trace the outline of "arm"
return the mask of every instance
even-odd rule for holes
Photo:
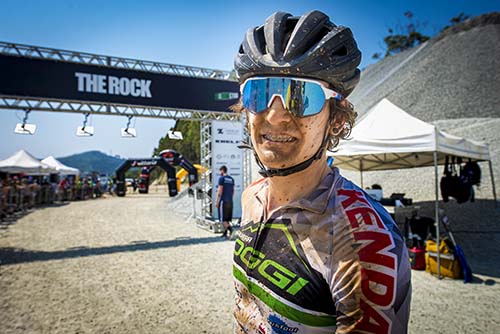
[[[337,317],[337,333],[406,333],[409,314],[409,301],[411,294],[409,260],[403,241],[390,217],[371,205],[361,192],[350,190],[341,190],[339,194],[345,196],[341,201],[344,211],[340,221],[336,227],[333,242],[334,248],[331,266],[330,288],[336,305]]]
[[[222,194],[223,190],[223,186],[221,185],[218,186],[216,201],[216,206],[218,209],[220,205],[220,201]]]

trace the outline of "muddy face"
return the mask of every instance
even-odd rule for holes
[[[285,168],[293,166],[302,162],[313,156],[318,150],[321,145],[324,133],[328,122],[329,108],[327,102],[319,114],[302,118],[295,117],[285,109],[280,99],[275,97],[270,107],[264,112],[257,114],[248,113],[250,131],[253,145],[260,159],[265,166],[269,168]]]

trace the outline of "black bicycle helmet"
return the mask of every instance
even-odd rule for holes
[[[312,11],[300,17],[295,17],[288,13],[276,12],[269,17],[262,26],[249,29],[246,34],[235,59],[235,69],[239,77],[240,83],[250,77],[262,75],[283,75],[322,80],[330,84],[332,88],[347,98],[359,81],[360,73],[358,66],[361,60],[361,54],[349,28],[336,25],[330,21],[327,15],[319,11]]]

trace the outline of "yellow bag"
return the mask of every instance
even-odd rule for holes
[[[440,252],[440,274],[446,277],[457,279],[461,277],[461,270],[459,261],[451,251],[446,243],[444,239],[441,239],[439,248]],[[437,274],[437,251],[436,242],[433,240],[427,240],[426,245],[426,252],[425,256],[426,264],[426,271],[432,274]]]

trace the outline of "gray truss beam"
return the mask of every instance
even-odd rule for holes
[[[180,109],[149,107],[143,107],[100,103],[92,102],[80,102],[49,99],[28,98],[4,96],[0,95],[0,109],[26,110],[56,112],[83,113],[102,115],[128,116],[170,119],[178,119],[198,121],[209,120],[239,120],[240,114],[232,113]]]
[[[223,80],[236,80],[234,76],[228,71],[210,69],[191,66],[178,65],[153,61],[140,60],[128,58],[100,55],[82,52],[55,49],[14,43],[0,42],[0,53],[2,54],[34,58],[77,63],[142,71],[165,74],[193,77],[218,79]]]

